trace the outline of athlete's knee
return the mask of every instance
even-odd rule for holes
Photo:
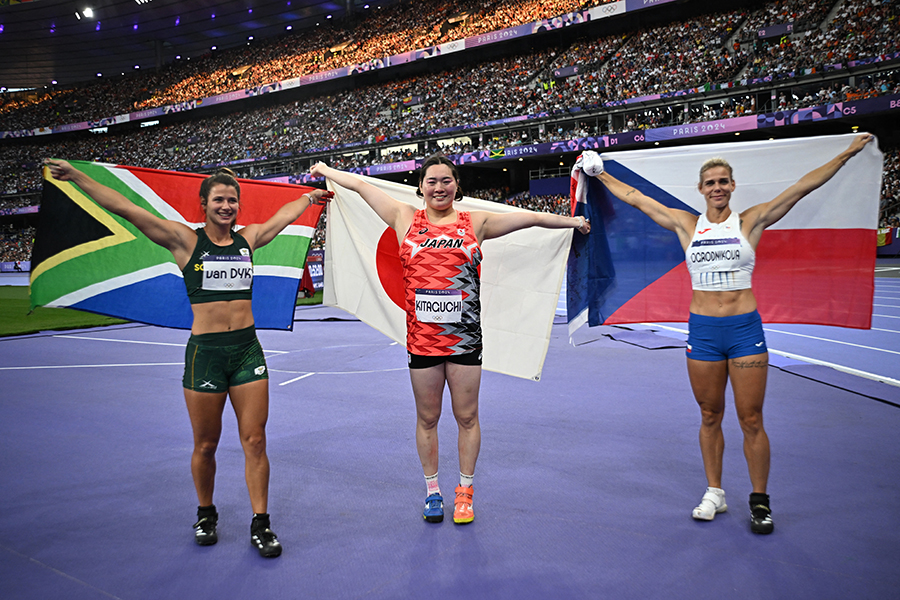
[[[439,411],[418,411],[417,416],[418,426],[423,429],[427,430],[431,430],[436,428],[440,420],[441,412]]]
[[[473,428],[478,425],[478,411],[477,409],[470,411],[454,411],[454,416],[460,428],[468,430]]]
[[[719,426],[723,420],[724,412],[723,408],[717,405],[700,404],[702,425],[709,427],[714,426]]]
[[[758,411],[741,411],[738,415],[739,422],[743,432],[749,435],[754,435],[763,430],[763,421],[762,410]]]
[[[218,441],[210,440],[202,440],[195,443],[194,452],[203,458],[208,460],[213,459],[217,451]]]
[[[246,454],[256,456],[264,455],[266,450],[266,438],[264,429],[250,433],[241,436],[242,445]]]

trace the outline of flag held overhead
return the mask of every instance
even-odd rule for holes
[[[763,320],[770,323],[804,323],[860,328],[871,327],[878,204],[881,184],[882,153],[870,143],[829,181],[805,197],[786,216],[763,232],[757,251],[753,288]],[[676,235],[657,225],[642,212],[614,198],[599,181],[590,177],[581,203],[576,196],[577,182],[573,173],[573,208],[592,216],[593,230],[571,261],[567,286],[570,333],[586,321],[590,325],[644,322],[686,322],[689,312],[691,285],[683,251]],[[736,185],[730,207],[738,213],[756,204],[770,201],[808,172],[826,163],[845,150],[855,135],[845,135],[773,141],[732,143],[610,153],[602,155],[604,168],[610,175],[668,207],[698,214],[706,209],[704,197],[698,192],[699,168],[706,158],[721,156],[733,166]]]
[[[187,329],[191,327],[192,315],[181,274],[170,252],[152,242],[127,221],[104,210],[72,183],[54,180],[45,168],[41,213],[32,257],[31,305],[73,308],[155,325]],[[296,295],[306,256],[322,207],[312,205],[296,222],[289,226],[271,242],[254,253],[254,281],[253,310],[256,327],[262,329],[291,329]],[[180,222],[195,228],[202,225],[204,219],[199,199],[199,187],[205,176],[72,160],[72,165],[97,181],[119,192],[132,202],[159,217]],[[311,188],[284,184],[241,180],[242,197],[238,226],[265,221],[284,204],[296,199]]]

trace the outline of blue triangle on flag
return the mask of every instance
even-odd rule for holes
[[[591,220],[591,233],[587,236],[575,235],[570,252],[567,277],[567,313],[570,322],[586,309],[588,326],[600,325],[626,303],[651,284],[684,261],[684,252],[675,233],[665,230],[640,211],[615,198],[598,180],[591,177],[587,197],[587,206],[576,206],[576,214],[583,214]],[[684,210],[694,214],[698,212],[656,185],[613,160],[604,159],[604,169],[614,177],[668,207]]]

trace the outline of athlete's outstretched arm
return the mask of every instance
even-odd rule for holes
[[[768,202],[753,206],[741,213],[741,219],[750,224],[750,236],[756,237],[757,242],[762,230],[780,220],[798,201],[830,180],[850,159],[861,151],[875,137],[870,134],[858,134],[848,148],[823,165],[806,174],[774,199]]]
[[[659,225],[677,234],[684,247],[690,242],[697,217],[685,211],[667,207],[654,199],[642,193],[633,187],[622,182],[605,171],[596,176],[614,196],[644,213]]]
[[[311,175],[325,177],[341,186],[359,194],[384,222],[400,234],[405,234],[411,224],[415,210],[413,206],[397,200],[378,188],[349,173],[337,170],[321,163],[314,164],[310,171]]]
[[[567,217],[555,214],[533,212],[493,213],[485,211],[471,211],[473,226],[478,242],[499,237],[529,227],[540,227],[552,229],[562,229],[569,228],[576,229],[584,235],[590,232],[590,222],[582,216],[574,217]]]
[[[131,223],[152,241],[171,251],[179,263],[179,254],[187,253],[183,260],[187,261],[196,242],[196,235],[191,228],[184,224],[159,218],[143,208],[136,205],[118,192],[96,181],[64,160],[45,159],[44,163],[49,169],[52,177],[57,180],[74,182],[86,194],[106,210],[123,218]]]
[[[299,218],[311,204],[321,204],[329,200],[333,196],[332,192],[319,189],[301,195],[298,199],[285,204],[269,219],[265,223],[249,225],[240,231],[252,249],[255,250],[267,244],[286,227]]]

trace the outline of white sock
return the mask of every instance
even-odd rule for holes
[[[460,472],[460,486],[469,487],[473,485],[474,474],[472,475],[466,475]]]
[[[438,483],[438,472],[431,476],[425,476],[426,486],[426,495],[429,496],[436,493],[440,495],[440,491]]]

